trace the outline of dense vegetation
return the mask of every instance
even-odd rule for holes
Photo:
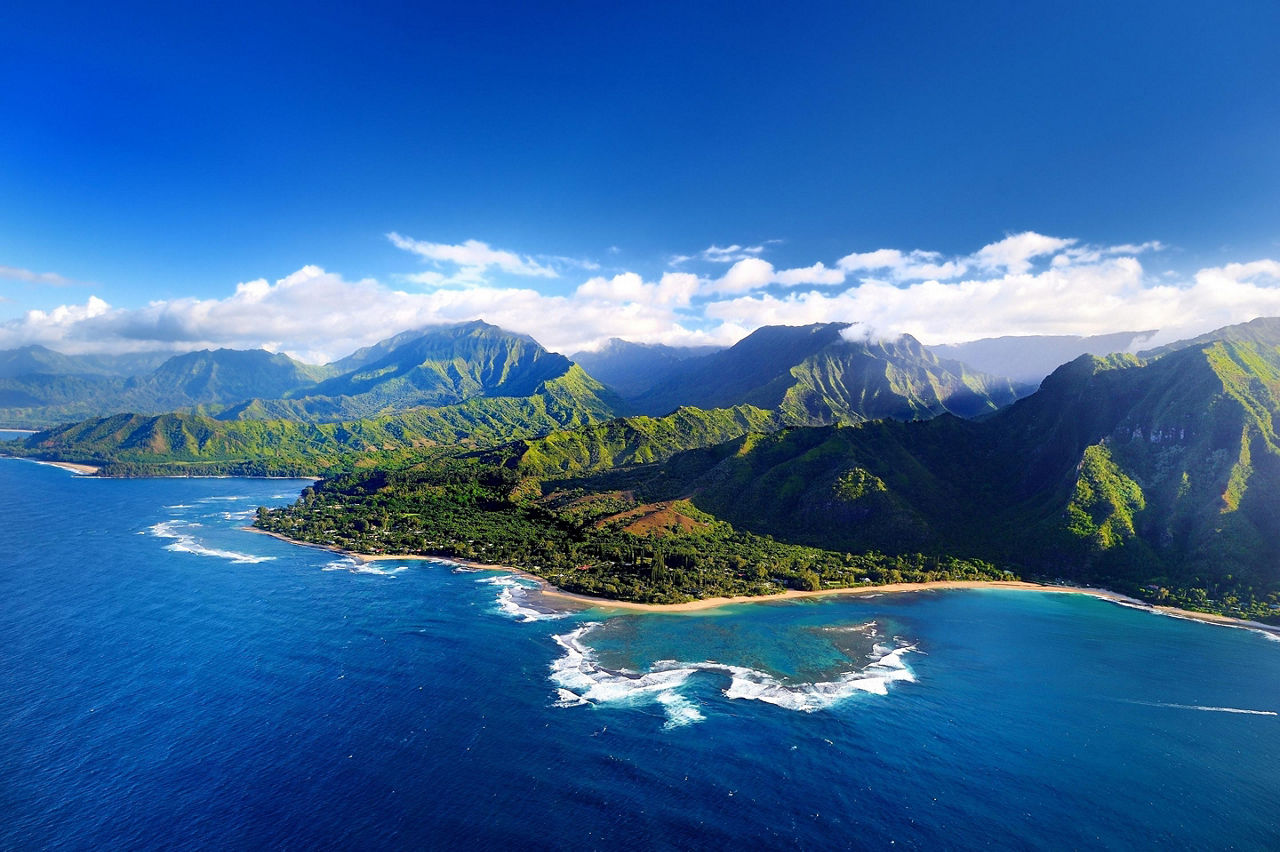
[[[98,416],[104,413],[122,411],[159,413],[198,405],[211,406],[215,410],[256,395],[282,396],[313,385],[329,373],[326,368],[303,364],[288,357],[259,350],[244,351],[224,350],[202,351],[173,356],[143,375],[128,376],[105,373],[107,367],[141,366],[149,362],[139,359],[117,361],[101,366],[102,359],[72,358],[47,351],[36,360],[28,350],[18,350],[27,356],[19,360],[10,352],[10,368],[37,371],[0,378],[0,424],[19,427],[40,426]],[[87,371],[74,373],[53,372],[62,369]]]
[[[1020,394],[1008,380],[976,373],[957,361],[942,361],[907,334],[893,341],[846,337],[852,329],[848,323],[829,323],[800,327],[764,327],[728,349],[684,359],[658,383],[627,400],[637,411],[659,415],[680,406],[719,408],[742,404],[781,411],[790,422],[810,424],[851,423],[883,418],[904,419],[928,418],[946,412],[968,417],[990,413],[1012,402]]]
[[[678,499],[646,506],[625,492],[552,491],[545,496],[510,468],[485,465],[476,459],[442,458],[408,470],[363,472],[333,477],[305,490],[296,504],[275,510],[259,509],[257,527],[294,538],[366,553],[416,553],[438,555],[520,567],[568,590],[626,600],[667,603],[719,595],[766,595],[788,588],[813,590],[862,584],[957,579],[1005,579],[1013,576],[980,561],[916,554],[844,553],[779,542],[769,537],[742,532]]]
[[[638,597],[749,589],[752,560],[760,556],[806,567],[824,583],[847,583],[850,573],[878,580],[901,564],[913,571],[965,572],[978,563],[1032,578],[1102,584],[1159,603],[1267,620],[1280,616],[1280,451],[1274,425],[1280,409],[1280,345],[1219,341],[1168,353],[1147,364],[1132,356],[1084,357],[1056,371],[1036,394],[984,421],[955,418],[757,431],[758,409],[706,413],[687,408],[663,419],[632,418],[476,451],[454,461],[483,492],[441,537],[421,536],[405,520],[354,528],[368,510],[416,491],[401,480],[338,479],[321,487],[322,499],[281,512],[299,535],[360,548],[403,546],[539,566],[573,586]],[[690,586],[688,579],[644,580],[658,554],[664,567],[701,559],[714,583]],[[579,578],[564,567],[586,553],[595,554]],[[781,584],[802,584],[800,569],[768,575]],[[447,488],[429,511],[449,515]],[[437,476],[428,464],[411,473],[415,478]],[[965,562],[947,564],[945,554],[964,555]]]
[[[32,348],[0,353],[0,426],[46,426],[125,412],[156,415],[181,409],[219,420],[276,419],[323,423],[369,419],[408,408],[450,406],[481,398],[528,398],[553,385],[574,396],[579,407],[592,403],[605,417],[618,413],[618,398],[563,356],[549,352],[527,336],[513,334],[481,321],[404,333],[329,365],[313,366],[267,351],[204,350],[175,356],[142,374],[128,375],[107,372],[111,369],[142,368],[149,360],[65,355]]]
[[[719,409],[681,407],[663,416],[615,417],[619,400],[577,365],[484,323],[398,336],[331,366],[346,370],[325,385],[344,394],[265,400],[157,416],[124,414],[51,429],[5,449],[49,459],[101,464],[110,475],[198,474],[328,475],[299,505],[263,516],[262,525],[302,538],[360,549],[403,549],[511,562],[580,590],[651,600],[902,577],[1018,575],[1103,584],[1159,602],[1271,620],[1280,608],[1280,321],[1256,321],[1145,360],[1129,355],[1078,358],[1046,378],[1038,392],[983,419],[965,420],[948,413],[982,414],[996,403],[989,384],[939,361],[907,337],[891,343],[847,341],[843,324],[761,330],[727,351],[676,358],[685,374],[658,382],[643,398],[696,391],[709,400],[728,393],[735,404]],[[330,423],[317,414],[318,399],[332,412],[407,403],[419,394],[463,401]]]
[[[880,422],[845,428],[795,429],[680,455],[652,472],[641,493],[686,493],[698,508],[743,528],[810,545],[858,552],[918,550],[972,554],[1028,575],[1104,584],[1162,602],[1258,618],[1275,618],[1280,605],[1280,451],[1274,424],[1280,411],[1280,346],[1219,342],[1172,352],[1146,365],[1131,357],[1083,358],[1058,370],[1037,394],[982,422],[944,417],[921,423]]]
[[[152,416],[123,414],[50,429],[5,447],[5,452],[58,461],[71,461],[106,466],[104,472],[119,475],[190,475],[237,470],[265,470],[303,476],[350,468],[442,445],[465,448],[493,445],[517,436],[544,434],[558,429],[597,422],[610,416],[591,390],[598,386],[574,365],[564,377],[545,383],[537,393],[525,398],[475,398],[461,404],[439,408],[419,408],[373,418],[337,423],[314,423],[292,420],[218,420],[201,414],[177,413]]]

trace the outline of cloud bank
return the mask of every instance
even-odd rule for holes
[[[240,283],[224,298],[159,300],[139,308],[116,308],[94,295],[83,303],[32,311],[0,325],[0,350],[35,343],[68,352],[166,350],[264,347],[315,362],[328,361],[405,329],[478,319],[531,335],[554,350],[568,353],[597,346],[611,337],[672,344],[730,344],[760,325],[855,321],[885,337],[905,333],[934,344],[1016,334],[1096,334],[1128,330],[1160,329],[1157,344],[1259,316],[1280,315],[1280,260],[1260,259],[1201,269],[1184,280],[1147,272],[1141,260],[1165,248],[1158,242],[1109,246],[1087,245],[1076,239],[1026,232],[1007,236],[959,257],[918,249],[879,248],[781,270],[764,257],[766,246],[713,246],[695,255],[672,258],[672,268],[650,277],[627,269],[592,275],[574,285],[568,274],[587,275],[596,264],[547,255],[522,255],[473,240],[450,246],[389,233],[389,241],[431,267],[394,277],[395,285],[370,279],[351,280],[311,265],[273,282],[263,279]]]

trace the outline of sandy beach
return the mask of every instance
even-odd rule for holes
[[[250,527],[244,528],[294,544],[315,547],[362,562],[421,560],[448,563],[475,570],[489,570],[507,572],[539,583],[541,596],[550,604],[563,603],[574,607],[657,613],[694,613],[732,605],[761,603],[843,595],[864,596],[942,590],[977,589],[999,589],[1045,593],[1082,594],[1154,613],[1235,628],[1253,630],[1280,637],[1280,626],[1267,624],[1211,613],[1205,613],[1152,604],[1111,590],[1087,587],[1038,584],[1024,581],[940,581],[837,588],[814,591],[786,590],[773,595],[716,597],[672,604],[653,604],[614,600],[565,591],[537,576],[517,568],[447,557],[415,554],[363,554],[335,547],[298,541],[280,534]]]
[[[67,462],[59,462],[31,459],[35,463],[56,467],[73,472],[79,475],[90,476],[96,474],[100,469],[99,467],[83,464]]]

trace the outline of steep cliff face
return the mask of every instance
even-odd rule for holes
[[[627,402],[643,414],[661,415],[681,406],[721,408],[742,404],[781,411],[790,422],[814,425],[859,422],[875,419],[924,419],[948,412],[968,417],[991,413],[1017,398],[1017,391],[1009,381],[973,372],[958,362],[941,360],[908,335],[890,341],[847,337],[849,323],[828,323],[797,327],[775,326],[761,328],[727,350],[682,361],[671,377]]]

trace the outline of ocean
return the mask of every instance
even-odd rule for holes
[[[527,583],[506,575],[430,561],[359,563],[245,530],[256,506],[289,503],[306,483],[296,480],[198,479],[100,480],[25,461],[0,460],[0,726],[0,849],[111,849],[746,848],[1279,848],[1280,829],[1280,643],[1257,633],[1161,616],[1078,595],[978,590],[757,603],[687,614],[552,611]]]

